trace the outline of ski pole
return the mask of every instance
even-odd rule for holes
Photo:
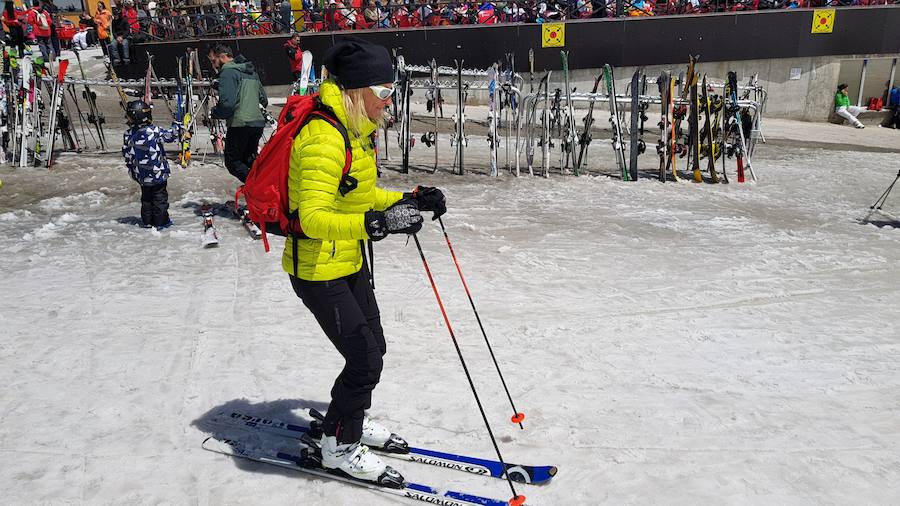
[[[900,180],[900,172],[899,170],[897,176],[891,184],[871,207],[869,208],[875,210],[881,210],[882,207],[898,180]]]
[[[454,332],[451,325],[424,254],[423,250],[416,234],[412,235],[424,266],[427,275],[431,285],[444,320],[472,392],[499,460],[506,470],[507,466],[502,456],[479,397],[471,376],[469,372]],[[520,506],[524,504],[526,498],[522,495],[518,495],[509,474],[505,473],[506,479],[514,496],[509,501],[510,506]]]
[[[525,418],[525,414],[517,410],[514,403],[490,343],[471,294],[466,282],[456,255],[441,218],[439,216],[438,220],[456,268],[483,336],[493,362],[497,371],[506,394],[513,410],[513,415],[510,422],[517,424],[524,430],[523,422]]]

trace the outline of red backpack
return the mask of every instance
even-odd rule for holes
[[[292,143],[303,126],[313,119],[323,119],[336,128],[344,138],[346,154],[339,191],[344,195],[356,188],[356,180],[348,175],[352,161],[351,144],[346,130],[330,109],[319,101],[318,94],[304,96],[294,95],[289,97],[278,119],[275,132],[266,143],[252,165],[245,183],[237,189],[235,196],[236,206],[242,194],[246,200],[249,218],[260,225],[265,251],[269,251],[267,230],[276,235],[290,236],[295,239],[305,237],[299,221],[298,210],[290,211],[289,204],[288,177],[290,166]],[[297,257],[294,253],[295,273]]]
[[[876,97],[872,97],[868,99],[867,109],[874,111],[879,111],[883,108],[884,104],[882,98]]]

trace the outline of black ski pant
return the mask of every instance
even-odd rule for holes
[[[61,43],[59,38],[55,30],[55,26],[54,28],[52,24],[52,31],[50,40],[51,44],[54,54],[54,59],[59,58],[61,54]]]
[[[143,225],[158,227],[167,224],[170,220],[168,213],[169,204],[168,201],[167,182],[156,185],[141,185],[141,217]]]
[[[263,133],[263,127],[229,127],[226,132],[224,150],[224,160],[227,170],[241,182],[245,182],[253,162],[258,154],[258,145]]]
[[[361,437],[365,410],[370,408],[372,392],[380,380],[386,346],[377,305],[372,287],[369,282],[366,266],[353,275],[331,281],[305,281],[290,275],[291,283],[295,292],[315,317],[322,329],[345,360],[345,366],[337,378],[331,391],[332,399],[327,412],[323,428],[326,435],[335,436],[341,444],[358,442]]]
[[[36,41],[42,56],[45,66],[49,66],[49,64],[52,60],[53,55],[51,42],[49,37],[36,37]]]

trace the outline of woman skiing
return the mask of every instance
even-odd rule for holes
[[[444,196],[439,189],[418,187],[409,194],[385,190],[376,186],[376,162],[372,135],[384,119],[384,109],[391,104],[394,72],[387,49],[349,36],[328,51],[323,60],[331,78],[321,84],[318,108],[337,121],[316,118],[309,121],[294,138],[288,179],[290,209],[297,211],[305,239],[287,237],[282,262],[295,292],[313,315],[346,364],[334,383],[320,441],[323,467],[332,471],[387,486],[400,486],[403,478],[367,449],[406,443],[364,415],[370,406],[372,392],[380,378],[386,345],[364,251],[365,241],[377,241],[391,234],[416,234],[423,224],[419,211],[433,211],[435,219],[446,211]],[[343,129],[346,133],[351,155],[349,172],[344,172],[348,152]]]

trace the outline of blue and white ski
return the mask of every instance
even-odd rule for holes
[[[272,447],[252,446],[239,440],[209,437],[201,444],[204,449],[221,454],[242,458],[290,469],[326,479],[340,481],[383,493],[404,497],[442,506],[508,506],[507,501],[494,499],[450,490],[445,490],[421,484],[406,482],[402,488],[390,488],[332,473],[320,467],[317,460],[302,453],[299,455]]]
[[[514,482],[536,484],[548,483],[557,473],[556,466],[530,466],[506,463],[506,468],[498,461],[448,453],[421,448],[410,447],[408,453],[379,452],[380,454],[394,458],[462,471],[474,474],[506,479],[506,471]],[[212,421],[248,427],[277,434],[283,436],[299,439],[311,429],[307,426],[288,423],[273,419],[268,419],[237,412],[219,413]]]

